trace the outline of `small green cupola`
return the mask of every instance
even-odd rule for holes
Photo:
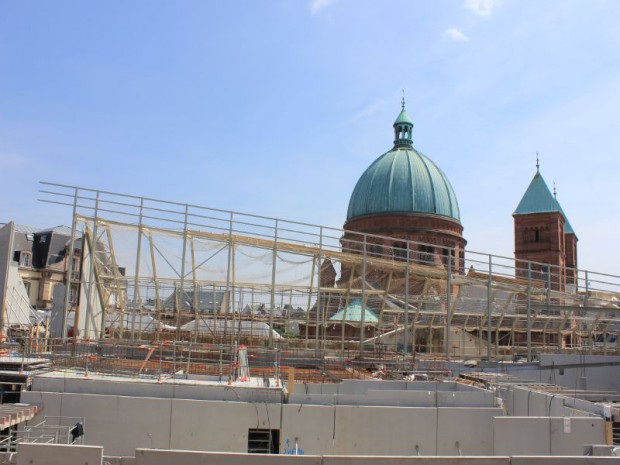
[[[394,148],[412,148],[412,135],[413,123],[405,109],[405,100],[403,95],[402,103],[402,107],[401,111],[393,125],[395,135]]]

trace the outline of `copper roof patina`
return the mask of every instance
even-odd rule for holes
[[[348,207],[347,220],[363,216],[392,213],[401,214],[419,213],[444,216],[460,222],[460,215],[456,195],[446,175],[430,158],[413,148],[411,132],[414,125],[405,110],[403,101],[403,108],[394,124],[395,135],[394,148],[374,161],[361,176],[354,189]]]

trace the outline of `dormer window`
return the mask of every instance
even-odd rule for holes
[[[25,267],[30,267],[32,262],[31,258],[31,254],[28,252],[21,252],[20,255],[20,266]]]

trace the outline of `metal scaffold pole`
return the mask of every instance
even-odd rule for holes
[[[320,230],[319,247],[319,251],[317,257],[317,293],[316,316],[316,326],[315,330],[316,348],[317,350],[320,349],[320,337],[321,315],[321,265],[322,248],[323,234],[323,230],[321,226]]]
[[[403,329],[404,336],[403,340],[404,344],[404,350],[405,354],[409,353],[409,292],[409,288],[410,248],[410,244],[411,243],[407,242],[406,257],[405,280],[405,296],[404,319],[404,331]],[[415,348],[412,349],[415,351]]]
[[[361,277],[361,298],[362,304],[360,322],[360,333],[359,352],[359,356],[360,360],[364,360],[364,349],[365,327],[366,299],[366,270],[367,248],[367,236],[364,234],[363,241],[362,268]]]
[[[532,327],[531,314],[531,262],[528,262],[527,267],[527,361],[530,362],[532,361],[532,350],[531,331]]]
[[[492,325],[492,256],[489,254],[488,271],[487,298],[487,359],[490,363],[492,360],[492,343],[491,339]]]
[[[90,251],[89,272],[88,285],[87,302],[84,328],[85,328],[84,338],[90,339],[90,321],[92,310],[93,288],[93,283],[96,279],[94,275],[94,266],[96,257],[98,226],[98,220],[99,200],[100,194],[98,190],[96,193],[95,202],[93,231],[92,231],[89,245]],[[76,329],[77,327],[77,316],[76,319]],[[102,322],[103,325],[106,322]]]
[[[445,342],[445,352],[446,360],[450,361],[451,331],[451,301],[452,273],[452,260],[451,251],[449,248],[448,255],[448,264],[446,298],[446,326],[445,335],[446,333]]]
[[[189,209],[189,205],[185,205],[183,236],[182,255],[181,261],[180,282],[180,291],[179,305],[177,309],[176,334],[176,339],[180,340],[181,322],[181,316],[185,306],[185,291],[184,287],[187,246],[188,219]]]
[[[272,257],[271,289],[270,296],[269,324],[269,330],[268,345],[271,349],[273,346],[273,337],[274,317],[275,297],[276,275],[277,253],[278,229],[278,221],[276,218],[275,222],[274,233],[274,239]]]
[[[233,228],[233,212],[230,212],[229,222],[228,237],[228,254],[227,261],[226,284],[226,304],[223,309],[224,313],[224,318],[223,341],[226,341],[227,336],[228,322],[228,310],[231,304],[230,302],[231,298],[231,273],[233,240],[232,236]]]
[[[140,296],[139,291],[139,281],[142,243],[143,227],[143,220],[144,198],[140,198],[139,216],[137,249],[136,254],[136,261],[134,283],[134,293],[132,307],[131,329],[130,334],[130,339],[135,341],[135,331],[136,313],[138,309]]]
[[[77,218],[76,218],[78,199],[78,188],[74,188],[73,208],[71,233],[68,258],[68,266],[64,301],[61,338],[67,337],[67,323],[68,313],[72,304],[70,300],[73,278],[74,269],[73,264],[76,231],[77,227]]]

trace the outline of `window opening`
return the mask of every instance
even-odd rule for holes
[[[280,431],[275,429],[249,429],[248,434],[248,453],[277,454],[279,454],[279,447],[280,439],[279,437]]]

